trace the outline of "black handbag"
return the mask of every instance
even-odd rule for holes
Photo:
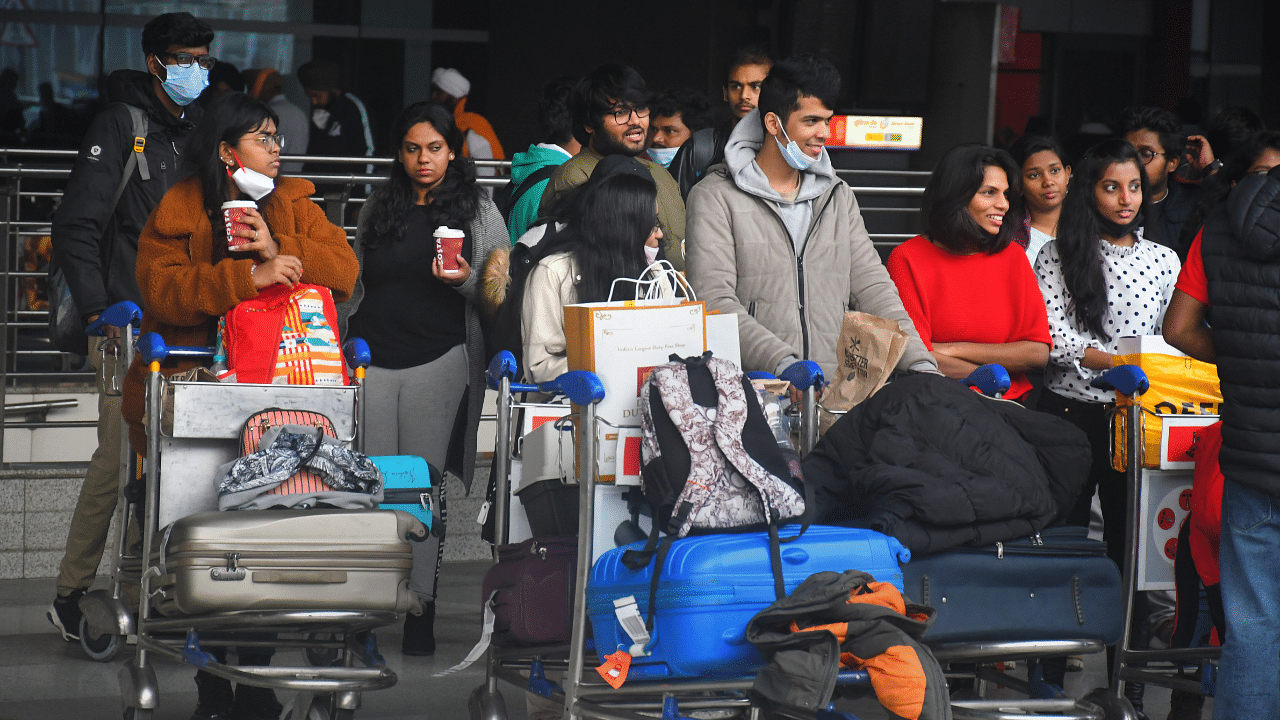
[[[84,356],[88,354],[88,338],[86,334],[86,326],[73,298],[64,273],[55,255],[49,260],[47,289],[49,304],[48,309],[49,337],[54,347],[59,351]]]

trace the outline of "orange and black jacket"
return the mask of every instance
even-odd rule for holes
[[[774,705],[813,711],[822,710],[830,702],[841,667],[867,671],[879,702],[897,716],[911,720],[948,720],[952,717],[944,674],[931,652],[918,641],[934,619],[934,608],[906,602],[897,588],[860,571],[818,573],[803,581],[789,597],[779,600],[755,616],[747,626],[746,636],[771,661],[757,676],[753,690]]]

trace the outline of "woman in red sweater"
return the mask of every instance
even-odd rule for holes
[[[934,355],[942,374],[961,380],[981,364],[999,363],[1009,371],[1013,383],[1005,397],[1022,400],[1032,389],[1025,372],[1046,366],[1051,342],[1045,306],[1034,273],[1021,247],[1011,243],[1019,201],[1019,168],[1007,152],[978,144],[967,144],[951,149],[940,161],[924,191],[921,212],[926,232],[905,242],[891,253],[886,267],[921,338]]]

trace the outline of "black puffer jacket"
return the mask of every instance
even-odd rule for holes
[[[1225,477],[1270,495],[1280,496],[1280,167],[1265,175],[1251,175],[1240,181],[1227,200],[1212,211],[1203,229],[1202,252],[1208,282],[1213,340],[1222,394],[1223,446],[1220,461]]]
[[[832,426],[803,464],[805,482],[813,485],[817,496],[817,523],[863,526],[897,538],[914,553],[931,554],[964,544],[987,545],[1030,535],[1064,517],[1083,487],[1090,463],[1090,449],[1085,434],[1063,419],[1026,409],[1016,403],[988,399],[941,375],[921,373],[895,380]]]
[[[157,97],[149,74],[134,70],[117,70],[108,77],[107,94],[111,104],[96,116],[83,140],[52,225],[53,249],[65,274],[81,316],[94,316],[115,302],[129,300],[143,306],[135,274],[138,238],[152,211],[169,188],[186,173],[179,167],[182,151],[200,113],[198,105],[187,106],[183,119],[173,116]],[[113,211],[111,204],[133,145],[133,126],[127,105],[145,110],[149,120],[144,152],[151,178],[144,182],[136,169]]]

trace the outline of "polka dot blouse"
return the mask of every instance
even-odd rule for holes
[[[1102,239],[1098,240],[1108,291],[1108,312],[1103,325],[1112,339],[1105,343],[1087,331],[1077,327],[1073,317],[1068,316],[1067,307],[1071,297],[1064,284],[1057,242],[1047,243],[1037,257],[1035,267],[1041,292],[1045,301],[1053,343],[1046,375],[1046,387],[1064,397],[1091,402],[1114,402],[1114,393],[1091,388],[1088,383],[1101,372],[1082,366],[1085,349],[1089,347],[1116,354],[1120,336],[1160,335],[1162,323],[1180,268],[1180,262],[1172,250],[1142,238],[1140,233],[1137,242],[1131,247],[1116,246]]]

